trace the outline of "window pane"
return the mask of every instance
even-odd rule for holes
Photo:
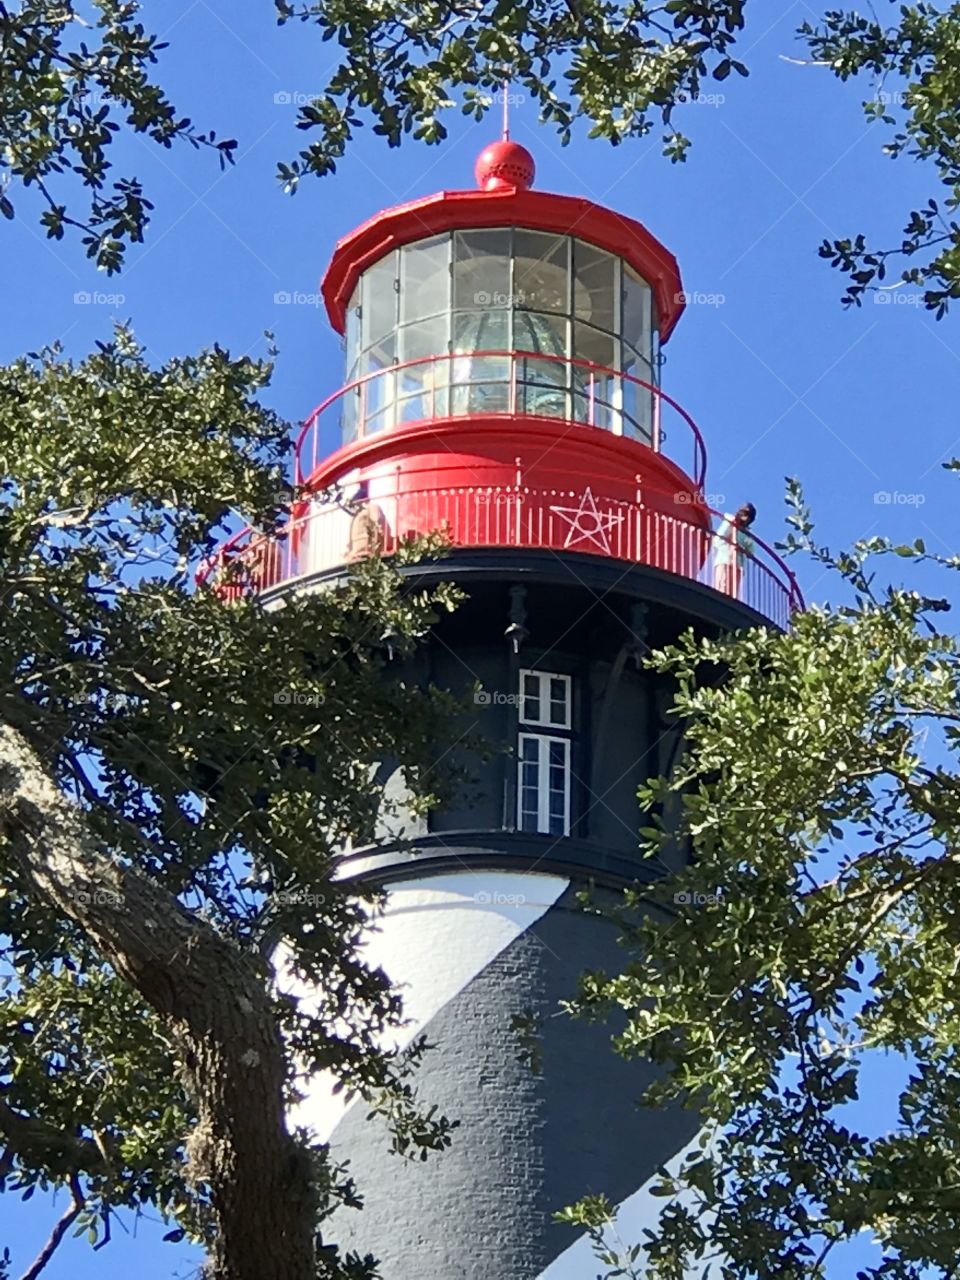
[[[566,833],[566,804],[568,769],[567,765],[568,755],[567,743],[553,741],[548,744],[548,793],[547,797],[548,819],[548,830],[550,834],[562,835]]]
[[[446,235],[405,246],[401,251],[400,323],[436,315],[449,310],[450,274],[450,236]]]
[[[358,284],[354,291],[347,309],[345,334],[346,348],[346,366],[348,371],[354,368],[359,354],[360,344],[360,304],[361,286]]]
[[[574,310],[576,317],[611,332],[615,330],[616,285],[617,269],[620,263],[613,256],[593,246],[575,240],[573,245],[574,265]]]
[[[565,318],[517,310],[514,314],[514,350],[539,354],[518,361],[517,374],[519,411],[526,414],[569,419],[568,399],[566,392],[570,375],[570,369],[566,359],[568,348],[568,323]]]
[[[403,363],[431,356],[447,354],[449,347],[449,318],[446,313],[402,327],[399,332],[399,362]],[[436,362],[444,368],[449,362],[441,360]]]
[[[394,330],[389,336],[384,338],[363,352],[360,362],[359,371],[361,376],[379,371],[392,366],[395,362],[396,356],[396,334]],[[367,385],[369,391],[371,383],[377,379],[373,379]]]
[[[575,368],[575,382],[574,416],[577,420],[606,429],[619,429],[619,404],[621,380],[605,370],[616,366],[619,360],[619,345],[614,338],[586,324],[577,323],[574,327],[575,335],[575,356],[604,368],[592,369],[581,366]]]
[[[398,295],[396,288],[396,252],[392,252],[364,272],[361,287],[361,299],[362,305],[361,320],[362,347],[368,347],[396,327]]]
[[[540,684],[539,677],[533,673],[525,672],[522,676],[522,700],[520,716],[524,720],[535,722],[540,721]]]
[[[470,312],[461,312],[454,315],[453,332],[453,349],[458,352],[465,352],[489,350],[506,350],[510,348],[509,333],[509,309],[501,306],[490,306]]]
[[[509,302],[510,280],[510,233],[508,228],[469,232],[456,232],[454,238],[454,308],[507,307]]]
[[[566,681],[558,677],[550,677],[550,723],[557,726],[566,727],[569,723],[568,697],[569,687]]]
[[[566,834],[568,764],[568,747],[566,743],[557,741],[548,743],[548,790],[547,801],[549,834]]]
[[[447,388],[451,363],[449,359],[423,359],[432,356],[443,355],[448,352],[448,315],[444,314],[423,321],[405,326],[399,330],[399,362],[401,366],[397,374],[398,420],[404,422],[419,421],[444,415],[448,412]],[[411,365],[408,361],[422,361]]]
[[[623,348],[623,368],[628,371],[635,377],[653,385],[656,385],[650,363],[643,355],[624,343]]]
[[[525,804],[521,811],[521,818],[520,829],[525,832],[538,832],[538,811],[534,808],[528,808]]]
[[[627,435],[650,444],[652,432],[652,419],[654,392],[627,379],[623,379],[623,432]],[[625,372],[645,382],[653,384],[652,374],[649,365],[624,343],[624,353],[623,364]]]
[[[453,350],[458,353],[451,362],[451,413],[456,415],[509,412],[510,408],[510,361],[508,357],[472,356],[468,352],[505,349],[508,344],[509,311],[503,307],[490,307],[470,313],[459,313],[454,316]]]
[[[348,444],[357,438],[359,426],[360,389],[356,388],[345,393],[341,401],[341,428],[342,444]]]
[[[618,344],[614,338],[587,324],[576,323],[574,327],[574,355],[578,358],[609,368],[615,367],[618,361],[617,348]]]
[[[341,439],[343,444],[351,443],[357,438],[360,428],[361,387],[356,386],[344,393],[341,399],[340,417]],[[357,357],[352,363],[348,363],[345,384],[348,386],[360,377],[360,361]],[[356,324],[359,325],[359,317]]]
[[[450,414],[456,416],[511,413],[510,390],[505,361],[463,356],[454,361],[453,378],[449,391]]]
[[[542,359],[524,355],[516,361],[517,399],[520,413],[569,420],[570,412],[568,389],[570,377],[570,366],[565,362]]]
[[[360,387],[361,405],[361,434],[367,431],[380,431],[384,426],[392,425],[392,420],[384,416],[384,410],[389,408],[392,415],[394,387],[394,377],[392,370],[396,360],[396,332],[395,328],[362,353],[359,364],[359,375],[365,378]]]
[[[514,240],[514,262],[513,305],[517,308],[525,308],[543,312],[568,312],[568,273],[569,239],[538,232],[516,229]]]
[[[451,363],[453,367],[452,381],[453,385],[485,383],[493,389],[501,388],[505,398],[509,377],[509,362],[508,357],[475,355],[475,356],[462,355],[454,358]]]
[[[519,802],[520,818],[520,830],[534,832],[539,829],[539,740],[525,735],[519,743],[520,757],[519,779],[520,787]]]
[[[521,673],[521,708],[520,719],[532,723],[549,725],[562,728],[570,728],[571,683],[568,677],[546,672],[525,671]]]
[[[520,829],[560,835],[567,834],[569,799],[569,742],[564,739],[553,739],[542,735],[522,734],[518,744],[518,824]],[[550,676],[538,674],[534,676],[544,690],[548,685]]]
[[[560,316],[539,314],[526,311],[517,311],[514,316],[514,350],[537,353],[564,358],[568,353],[568,327],[566,319]]]
[[[391,372],[375,380],[368,384],[365,412],[363,422],[363,434],[368,435],[393,426],[395,409],[394,398],[394,383],[395,375]]]
[[[622,334],[626,342],[637,348],[648,361],[652,354],[651,340],[652,320],[651,289],[630,267],[624,267],[623,274]]]
[[[393,410],[395,383],[395,375],[393,371],[396,337],[395,332],[362,355],[360,365],[361,374],[373,374],[360,385],[362,412],[361,434],[369,434],[393,425]]]
[[[446,398],[445,388],[437,389],[433,386],[432,372],[433,366],[426,365],[407,370],[402,370],[397,376],[396,396],[397,400],[397,421],[405,423],[419,422],[433,419],[440,413],[445,412]]]
[[[522,702],[521,719],[536,724],[539,720],[539,699],[536,697],[525,695]]]

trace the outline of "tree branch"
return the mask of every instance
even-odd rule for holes
[[[315,1280],[315,1207],[310,1160],[287,1131],[284,1098],[287,1058],[274,1017],[265,969],[202,920],[191,916],[171,894],[134,868],[117,865],[100,851],[80,812],[54,785],[27,739],[10,725],[0,724],[0,836],[29,890],[79,925],[111,966],[145,999],[176,1038],[185,1084],[197,1108],[198,1120],[188,1144],[191,1179],[208,1186],[219,1230],[212,1243],[211,1274],[219,1280]]]
[[[10,1170],[12,1156],[30,1164],[40,1164],[50,1168],[69,1168],[76,1172],[103,1173],[110,1167],[95,1143],[68,1133],[36,1116],[25,1116],[13,1110],[0,1095],[0,1137],[3,1141],[4,1154],[0,1164],[0,1172],[5,1176]]]
[[[85,1203],[78,1177],[74,1173],[69,1180],[71,1195],[71,1204],[55,1226],[48,1240],[35,1261],[23,1274],[20,1280],[36,1280],[54,1254],[65,1234],[84,1208]]]

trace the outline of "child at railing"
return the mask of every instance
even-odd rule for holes
[[[714,583],[715,589],[736,598],[739,594],[745,557],[753,555],[755,544],[746,532],[755,519],[756,509],[752,503],[745,503],[733,515],[725,514],[722,522],[714,537]]]

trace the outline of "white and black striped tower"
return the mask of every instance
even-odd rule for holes
[[[380,1256],[383,1280],[582,1280],[592,1273],[589,1249],[551,1215],[589,1191],[622,1205],[623,1231],[634,1240],[653,1213],[644,1185],[693,1135],[690,1115],[636,1109],[644,1075],[612,1054],[608,1031],[552,1015],[584,968],[613,968],[622,958],[609,925],[576,910],[576,891],[590,880],[611,893],[652,870],[637,859],[638,784],[668,768],[681,743],[668,717],[672,691],[638,662],[646,646],[664,644],[690,625],[711,632],[764,622],[784,627],[799,599],[791,575],[759,538],[719,533],[704,499],[706,454],[697,425],[659,386],[659,352],[684,308],[675,258],[638,221],[579,198],[535,191],[530,152],[505,139],[481,153],[473,190],[441,192],[380,213],[338,243],[322,285],[328,316],[346,343],[346,383],[308,419],[297,445],[298,478],[310,491],[275,550],[243,534],[222,555],[244,557],[255,586],[269,595],[327,581],[375,546],[388,554],[409,535],[442,528],[452,549],[440,564],[411,571],[459,581],[470,597],[415,658],[413,675],[474,697],[473,729],[511,749],[474,764],[476,783],[458,802],[344,857],[344,874],[386,884],[390,903],[368,952],[403,988],[411,1039],[424,1032],[433,1047],[418,1076],[423,1097],[460,1122],[450,1150],[403,1170],[362,1102],[346,1109],[319,1082],[303,1113],[349,1164],[365,1199],[364,1211],[337,1215],[336,1237]],[[541,1071],[530,1071],[513,1022],[542,1018]]]

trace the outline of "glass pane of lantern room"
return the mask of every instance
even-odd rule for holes
[[[573,244],[574,275],[573,282],[573,305],[575,318],[611,333],[617,332],[617,281],[619,260],[594,246],[575,240]]]
[[[652,444],[652,420],[654,409],[654,392],[625,377],[623,383],[623,433],[648,444]],[[653,376],[649,364],[624,342],[623,347],[623,368],[625,373],[642,382],[653,385]]]
[[[513,349],[519,353],[516,363],[519,412],[565,419],[569,417],[567,392],[570,376],[566,317],[515,309],[513,316]]]
[[[352,381],[356,376],[356,369],[360,348],[360,302],[361,286],[358,284],[354,291],[346,312],[345,340],[346,354],[346,381]]]
[[[402,327],[399,332],[399,367],[397,375],[398,420],[404,422],[418,421],[443,415],[447,412],[446,387],[449,381],[451,360],[447,357],[449,346],[449,313],[445,312]]]
[[[359,386],[344,393],[341,402],[341,416],[340,420],[341,438],[341,443],[345,445],[354,441],[357,437],[359,429],[359,417],[361,390]]]
[[[361,296],[361,346],[366,349],[394,330],[397,322],[396,253],[391,252],[368,269],[362,277]]]
[[[620,433],[621,427],[620,401],[622,380],[609,371],[619,364],[619,345],[613,337],[589,325],[577,323],[574,327],[574,354],[578,361],[589,361],[593,368],[580,365],[574,366],[574,416],[576,420]]]
[[[544,314],[519,309],[514,312],[513,350],[535,353],[567,360],[569,351],[568,332],[568,323],[565,316]]]
[[[509,323],[510,313],[506,306],[491,305],[466,312],[455,313],[453,317],[453,329],[452,348],[455,353],[466,353],[480,351],[504,351],[510,347]]]
[[[509,304],[510,280],[510,230],[506,228],[454,233],[453,309],[485,308],[491,305],[505,307]]]
[[[470,353],[488,351],[504,351],[508,346],[510,312],[506,306],[492,304],[470,311],[453,315],[453,358],[450,363],[451,413],[461,415],[489,412],[501,413],[510,411],[510,361],[508,356],[478,356]]]
[[[565,315],[569,313],[569,238],[539,232],[517,229],[514,236],[514,273],[512,291],[514,307],[540,312],[559,313]]]
[[[360,362],[360,375],[367,375],[361,385],[362,411],[360,415],[360,435],[367,435],[393,425],[393,416],[396,345],[396,330],[392,329],[389,334],[373,344],[362,354]]]
[[[400,324],[449,312],[451,236],[444,235],[405,246],[401,251],[400,292]]]
[[[629,267],[625,265],[623,269],[622,314],[622,323],[621,330],[624,341],[634,347],[648,363],[652,361],[652,293],[648,285]],[[647,377],[641,373],[637,376]]]

